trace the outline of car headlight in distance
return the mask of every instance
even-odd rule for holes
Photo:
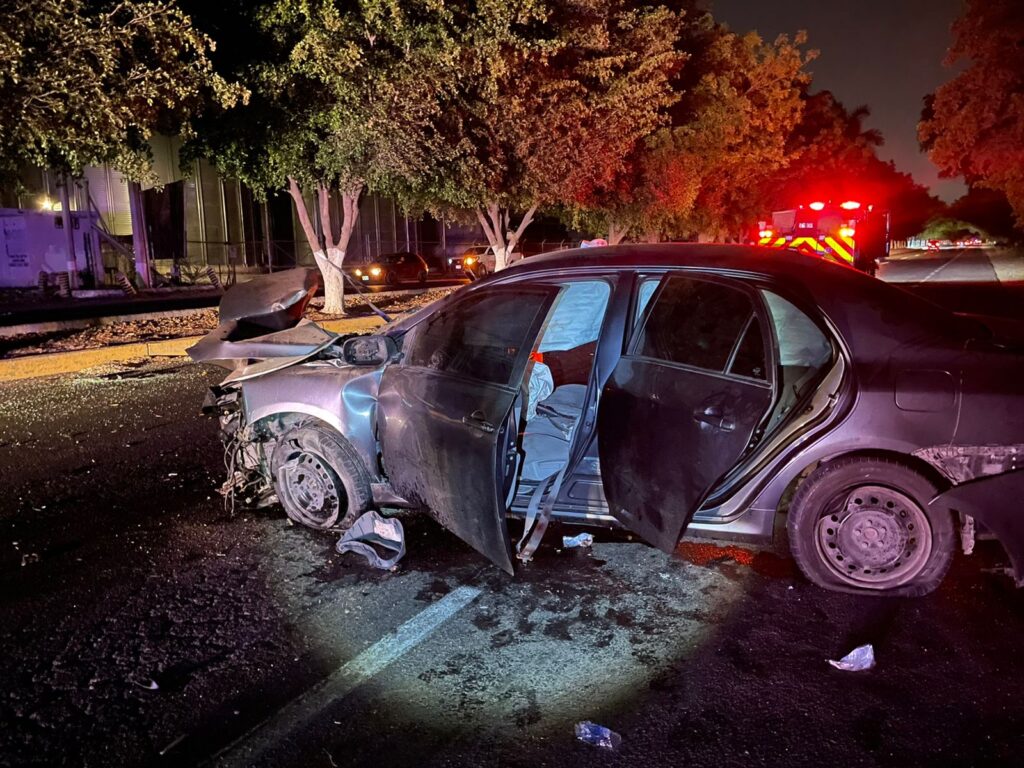
[[[370,274],[375,277],[379,276],[381,273],[381,269],[378,267],[372,267],[370,270]]]
[[[471,257],[466,257],[463,262],[464,266],[471,266],[476,262],[475,258]]]
[[[358,278],[358,276],[362,276],[362,270],[358,268],[357,267],[354,271],[354,273]]]

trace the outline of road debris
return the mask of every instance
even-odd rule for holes
[[[837,669],[851,672],[871,670],[875,665],[875,660],[873,648],[872,644],[865,644],[854,649],[840,660],[828,660],[828,663]]]
[[[612,750],[616,749],[620,746],[622,739],[619,734],[605,727],[589,721],[578,722],[574,727],[576,738],[585,743],[602,748]]]
[[[360,516],[344,534],[336,546],[337,551],[342,554],[351,551],[361,555],[366,558],[370,565],[379,569],[392,570],[405,554],[404,529],[400,521],[395,518],[385,518],[372,509]],[[377,548],[384,550],[384,557],[379,553]]]
[[[592,546],[594,541],[592,534],[584,532],[572,537],[563,536],[563,548],[567,549],[580,547],[584,548],[588,548]]]

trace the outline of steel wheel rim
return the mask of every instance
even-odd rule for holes
[[[345,495],[343,484],[328,463],[318,454],[301,448],[288,455],[288,460],[278,469],[279,492],[288,515],[302,524],[318,528],[330,527],[337,521]]]
[[[815,533],[819,556],[832,572],[846,582],[859,587],[875,589],[887,589],[907,583],[920,573],[932,553],[932,533],[930,523],[922,508],[906,494],[885,486],[863,485],[837,494],[818,521]]]

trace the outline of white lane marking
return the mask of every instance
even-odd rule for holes
[[[951,265],[961,257],[967,253],[966,249],[961,249],[955,256],[932,271],[921,281],[923,283],[928,281],[947,267]]]
[[[332,704],[381,671],[419,644],[442,624],[475,599],[482,591],[477,587],[460,586],[397,628],[394,633],[383,638],[340,667],[327,678],[284,706],[275,714],[261,723],[213,757],[213,761],[220,766],[249,765],[268,749],[309,723],[326,707]]]

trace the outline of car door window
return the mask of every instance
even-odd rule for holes
[[[792,303],[773,292],[762,290],[777,346],[779,394],[765,431],[770,432],[783,423],[796,406],[814,387],[824,375],[834,356],[833,346],[828,337],[810,317]]]
[[[634,325],[639,325],[644,312],[649,304],[650,300],[654,293],[660,282],[660,278],[656,277],[641,280],[637,289],[636,301],[634,315],[633,319]]]
[[[528,337],[530,328],[536,327],[537,314],[547,309],[550,289],[500,289],[478,292],[444,310],[434,314],[417,327],[408,349],[405,365],[428,368],[438,371],[500,385],[513,385],[517,372],[517,363],[526,360],[520,352],[534,341]]]
[[[752,301],[744,292],[720,283],[674,275],[666,278],[655,294],[645,320],[634,343],[633,351],[636,355],[718,372],[725,372],[740,334],[746,330],[753,313]],[[744,364],[749,364],[749,355]]]
[[[767,369],[764,339],[759,318],[756,314],[751,314],[746,328],[741,339],[729,369],[730,374],[762,380],[767,380]]]

